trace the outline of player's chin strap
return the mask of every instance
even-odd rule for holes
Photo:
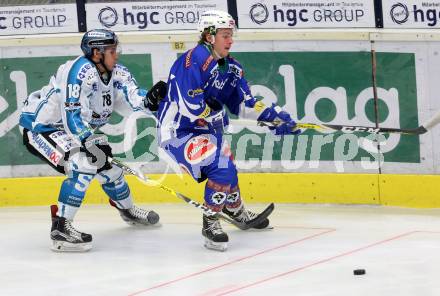
[[[143,174],[139,171],[113,158],[109,157],[108,159],[111,164],[116,166],[120,168],[125,172],[132,175],[136,176],[143,183],[147,185],[151,185],[156,186],[165,191],[202,210],[206,216],[216,216],[233,225],[242,230],[246,230],[260,224],[264,220],[271,214],[274,208],[274,204],[272,203],[262,212],[258,216],[258,217],[247,223],[237,221],[224,214],[220,212],[215,212],[211,210],[211,209],[172,189],[155,180],[150,179]]]

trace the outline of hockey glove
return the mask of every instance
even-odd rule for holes
[[[157,111],[159,106],[160,101],[166,96],[167,92],[167,85],[164,81],[160,81],[151,87],[151,88],[148,92],[145,98],[144,103],[145,107],[152,111]]]
[[[206,104],[214,111],[218,111],[222,110],[223,107],[221,102],[220,102],[214,97],[210,97],[205,99]]]
[[[292,134],[296,135],[301,133],[301,130],[295,129],[296,123],[291,117],[290,114],[282,110],[278,105],[272,104],[272,106],[267,108],[261,113],[257,119],[259,121],[269,122],[273,123],[275,121],[280,121],[280,123],[275,126],[268,128],[272,131],[277,135],[285,135]]]
[[[108,143],[106,135],[98,134],[94,134],[87,138],[82,141],[82,146],[80,150],[85,153],[87,157],[91,158],[92,163],[98,167],[97,173],[113,168],[109,161],[108,157],[113,157],[112,150]]]
[[[289,122],[284,122],[274,127],[269,127],[269,129],[273,131],[275,134],[276,135],[297,135],[301,133],[301,130],[297,129],[295,129],[296,123],[296,122],[292,120]]]

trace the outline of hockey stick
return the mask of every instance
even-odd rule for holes
[[[423,124],[418,127],[414,129],[383,128],[377,127],[354,126],[346,125],[326,124],[304,123],[297,123],[294,129],[304,129],[323,130],[327,130],[340,131],[345,133],[360,132],[366,132],[372,134],[394,133],[398,134],[417,135],[423,134],[425,133],[440,122],[440,111],[433,116],[433,117]],[[260,121],[241,119],[236,120],[231,120],[231,124],[246,125],[253,125],[271,127],[275,127],[282,123],[281,121],[266,122]]]
[[[220,212],[215,212],[207,207],[176,191],[171,188],[166,186],[159,182],[155,180],[150,179],[138,171],[125,164],[120,161],[113,158],[109,157],[109,161],[114,165],[120,168],[127,173],[135,176],[145,184],[149,183],[177,197],[199,209],[203,211],[206,215],[211,216],[216,216],[233,225],[242,230],[246,230],[255,226],[259,224],[271,214],[274,208],[274,204],[272,203],[262,212],[254,219],[247,223],[238,222],[226,215]]]

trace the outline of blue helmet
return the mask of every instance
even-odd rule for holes
[[[118,46],[118,39],[115,33],[109,30],[103,29],[95,29],[87,32],[84,35],[81,42],[81,48],[83,52],[86,57],[91,57],[93,53],[93,49],[96,48],[103,52],[105,47],[112,46]]]

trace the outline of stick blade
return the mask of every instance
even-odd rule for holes
[[[233,224],[242,230],[247,230],[254,227],[259,224],[263,221],[273,212],[274,208],[274,204],[272,203],[264,209],[257,217],[250,221],[246,223],[237,222],[234,220]]]
[[[427,132],[429,130],[423,126],[420,126],[414,130],[414,133],[417,134],[423,134]]]

